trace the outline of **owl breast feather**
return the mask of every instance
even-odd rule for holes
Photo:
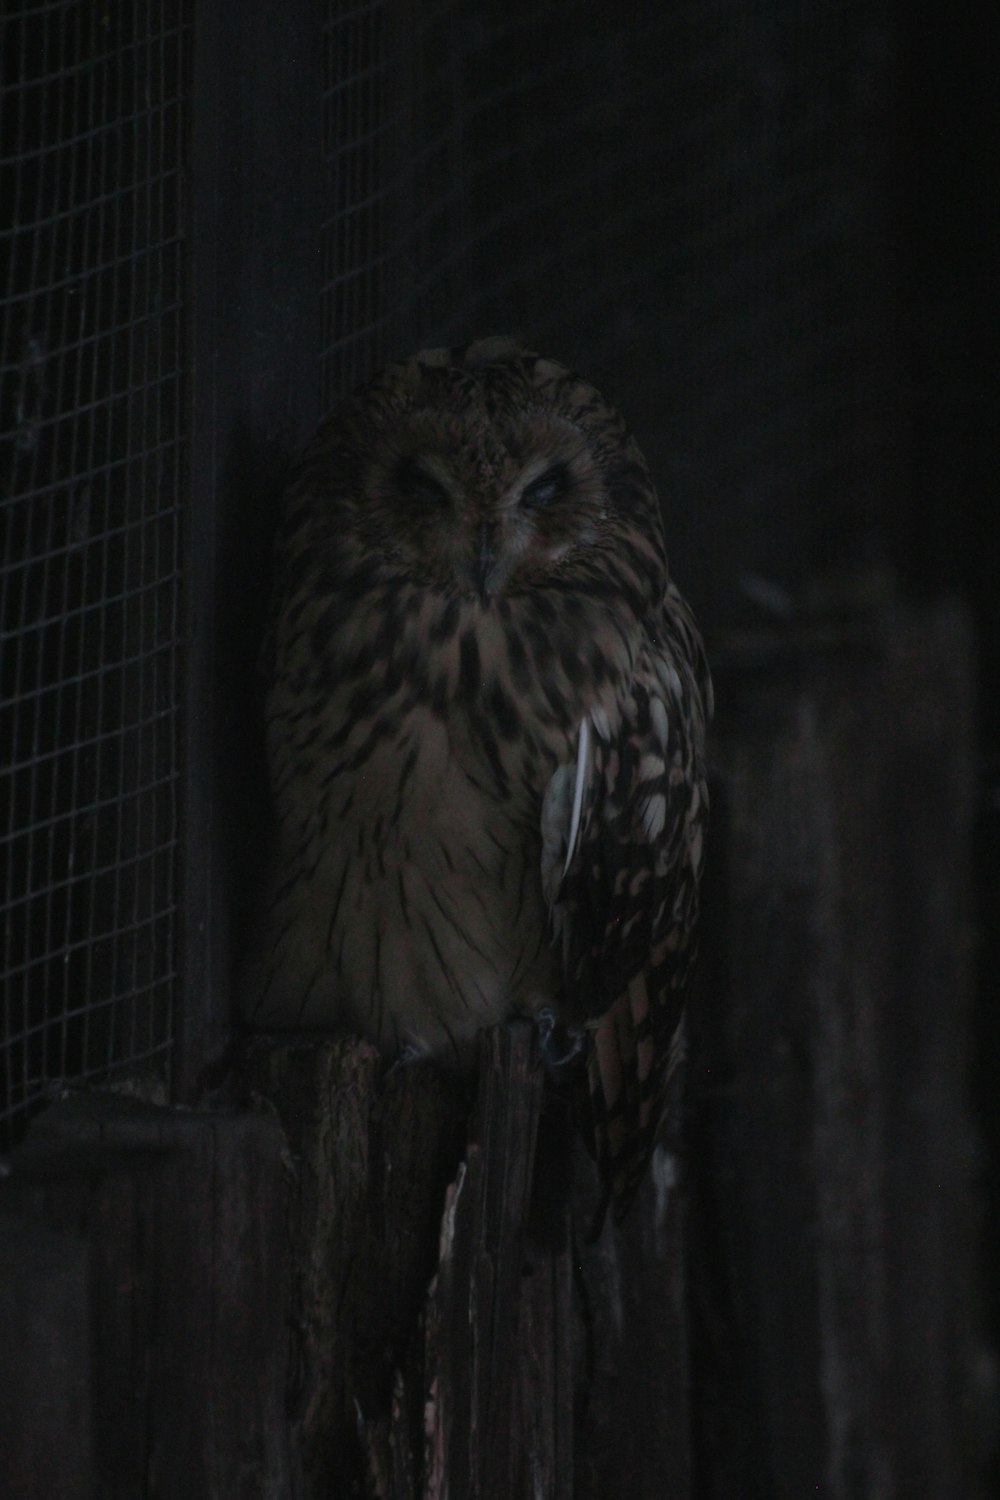
[[[626,635],[594,620],[582,654],[557,629],[542,630],[527,604],[485,614],[472,604],[400,590],[393,601],[391,633],[372,604],[355,612],[349,627],[324,640],[324,615],[300,618],[279,649],[311,648],[311,669],[276,674],[269,707],[269,746],[278,812],[281,876],[272,909],[264,986],[253,1018],[255,1025],[356,1028],[387,1050],[402,1048],[464,1054],[480,1028],[558,1001],[558,957],[551,948],[542,879],[542,806],[549,783],[575,749],[577,727],[587,707],[608,696],[612,653],[623,654]],[[375,633],[389,648],[377,655],[364,645]]]

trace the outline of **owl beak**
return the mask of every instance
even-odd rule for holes
[[[488,523],[484,523],[478,532],[471,571],[471,577],[481,602],[485,603],[494,594],[497,580],[497,560],[495,550],[495,527]]]

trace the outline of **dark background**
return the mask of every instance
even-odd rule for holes
[[[10,810],[1,852],[7,909],[1,1118],[10,1140],[59,1080],[147,1072],[183,1100],[199,1097],[225,1054],[246,903],[264,834],[255,659],[267,591],[269,540],[282,473],[324,409],[386,358],[425,345],[510,331],[590,375],[627,413],[662,488],[672,567],[718,654],[743,630],[822,617],[851,599],[959,597],[974,621],[978,701],[973,939],[979,995],[968,1059],[985,1201],[984,1270],[999,1261],[1000,1035],[994,998],[1000,951],[1000,551],[993,463],[999,377],[995,339],[1000,106],[980,9],[968,0],[929,25],[889,0],[785,0],[750,10],[738,0],[419,4],[411,0],[357,7],[292,0],[271,14],[227,0],[93,6],[84,1],[7,12],[0,22],[4,77],[1,171],[3,740],[13,751],[0,795]],[[995,1276],[984,1274],[993,1349],[1000,1341]]]
[[[906,477],[913,499],[898,505],[894,550],[905,585],[924,595],[949,587],[967,601],[975,623],[978,660],[978,740],[981,776],[975,847],[977,1005],[970,1073],[983,1144],[982,1173],[987,1220],[983,1259],[993,1348],[1000,1334],[1000,1284],[994,1270],[1000,1259],[1000,1030],[996,1001],[1000,963],[1000,589],[1000,524],[993,438],[1000,386],[995,318],[1000,230],[997,196],[990,188],[1000,157],[1000,101],[989,83],[986,52],[977,45],[979,21],[975,6],[966,5],[942,29],[904,28],[907,88],[905,95],[905,213],[900,222],[901,284],[906,315],[901,344],[909,406]],[[1000,1472],[994,1467],[992,1484],[1000,1492]]]

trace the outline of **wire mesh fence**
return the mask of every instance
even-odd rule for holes
[[[391,355],[439,343],[509,332],[586,371],[616,397],[634,425],[667,502],[672,554],[704,615],[725,616],[755,574],[794,592],[819,559],[861,554],[875,545],[900,485],[900,389],[892,282],[899,55],[889,7],[808,0],[749,17],[737,0],[692,0],[669,8],[634,0],[610,10],[578,0],[439,0],[420,6],[389,1],[352,6],[326,0],[323,144],[327,172],[322,336],[324,409]]]
[[[331,0],[324,21],[324,148],[327,214],[323,226],[323,404],[328,406],[387,357],[436,341],[463,340],[496,330],[559,343],[552,352],[601,360],[631,324],[635,292],[663,267],[663,188],[673,146],[663,127],[668,95],[663,61],[670,26],[658,7],[632,5],[614,22],[579,0],[506,5],[440,0],[425,6],[378,3],[346,7]]]
[[[387,358],[426,345],[509,332],[592,375],[627,411],[662,486],[674,567],[707,621],[725,616],[747,573],[769,571],[773,597],[796,585],[832,537],[877,533],[894,484],[890,279],[892,57],[888,8],[807,1],[750,18],[737,0],[600,7],[583,0],[288,0],[303,50],[269,56],[261,17],[221,0],[53,0],[7,7],[1,20],[2,469],[0,864],[5,903],[0,1119],[8,1130],[59,1079],[97,1077],[124,1065],[166,1073],[178,1022],[207,1001],[178,993],[178,936],[191,894],[181,888],[179,808],[207,766],[179,763],[179,705],[220,697],[209,680],[182,683],[184,537],[263,533],[251,474],[294,408],[329,407]],[[267,75],[301,68],[300,136],[314,142],[322,185],[304,231],[272,185],[255,199],[254,151],[279,122],[252,118]],[[249,346],[280,373],[230,390],[227,430],[215,432],[215,397],[193,381],[198,316],[230,268],[252,292],[211,329],[212,347],[228,344],[230,372]],[[192,460],[188,406],[211,437],[198,452],[245,475],[231,492],[213,478],[197,491],[204,516],[185,511],[186,471]],[[220,269],[187,255],[191,196],[206,214],[236,211]],[[201,73],[196,111],[192,84],[207,28],[224,61],[230,34],[242,67]],[[303,361],[283,336],[291,306],[318,334]],[[241,602],[250,572],[236,542],[227,585]],[[218,160],[202,149],[206,120],[229,132]],[[274,256],[281,270],[255,283],[244,262]],[[219,635],[249,634],[242,614],[220,612]],[[196,587],[223,592],[207,564]],[[252,319],[257,343],[240,338],[239,319]],[[251,643],[232,678],[253,671]]]
[[[178,894],[175,882],[178,794],[176,735],[179,659],[179,523],[184,461],[183,244],[179,182],[187,104],[183,91],[190,22],[184,4],[135,2],[110,7],[60,3],[7,8],[0,22],[0,56],[3,60],[2,177],[2,467],[0,790],[4,926],[0,1127],[9,1139],[33,1104],[64,1080],[103,1076],[125,1066],[165,1073],[172,1032]]]

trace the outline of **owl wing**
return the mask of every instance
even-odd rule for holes
[[[618,695],[614,714],[594,707],[579,726],[576,761],[557,770],[542,805],[543,885],[549,908],[552,938],[561,955],[566,1015],[584,1028],[587,1087],[581,1101],[584,1125],[618,1220],[624,1214],[653,1145],[672,1063],[692,960],[707,802],[704,763],[705,716],[710,710],[711,689],[700,645],[684,603],[670,590],[662,631],[644,641],[632,678]]]

